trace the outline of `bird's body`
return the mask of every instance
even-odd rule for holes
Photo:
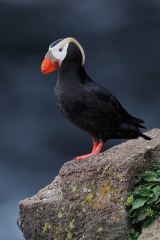
[[[99,140],[103,140],[103,142],[109,139],[124,138],[128,139],[137,137],[141,134],[138,128],[139,124],[144,122],[142,120],[138,119],[128,114],[124,109],[116,98],[108,91],[104,88],[94,82],[89,78],[85,72],[84,68],[80,68],[78,73],[70,72],[69,79],[67,79],[67,74],[59,72],[58,80],[56,85],[55,92],[55,97],[57,105],[62,114],[75,125],[91,135],[94,139]]]
[[[141,125],[144,121],[131,115],[125,110],[117,99],[106,89],[102,87],[92,80],[87,74],[82,63],[84,60],[84,58],[82,50],[78,48],[77,44],[71,41],[68,46],[66,54],[60,65],[57,83],[55,89],[55,99],[59,109],[62,114],[70,121],[75,125],[92,136],[94,140],[93,149],[91,154],[84,155],[77,158],[78,160],[85,158],[94,154],[100,152],[101,149],[105,141],[109,139],[132,139],[136,138],[140,136],[147,140],[151,139],[140,132],[139,128],[146,128]]]

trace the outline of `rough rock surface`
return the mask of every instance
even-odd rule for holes
[[[160,217],[158,218],[148,227],[143,229],[141,234],[138,239],[139,240],[160,240]]]
[[[65,163],[62,167],[59,174],[52,183],[40,191],[34,196],[24,200],[19,203],[20,210],[18,224],[23,233],[26,240],[67,240],[71,239],[78,240],[94,240],[98,239],[103,240],[127,240],[129,236],[130,224],[128,216],[125,209],[126,193],[133,189],[138,180],[138,175],[143,171],[150,169],[153,164],[160,163],[160,129],[155,129],[145,134],[153,138],[150,142],[141,138],[134,140],[130,140],[114,147],[98,155],[89,158],[85,160],[77,161],[73,160]]]

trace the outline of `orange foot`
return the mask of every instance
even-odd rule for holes
[[[94,143],[93,141],[93,148],[91,153],[85,155],[79,156],[76,157],[75,160],[80,160],[85,159],[98,153],[100,153],[104,144],[103,142],[99,142],[95,141]]]

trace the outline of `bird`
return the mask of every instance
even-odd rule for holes
[[[85,55],[84,50],[79,42],[74,37],[69,37],[55,40],[49,47],[41,66],[41,70],[44,75],[52,72],[58,69],[58,77],[54,92],[55,101],[61,113],[71,122],[76,126],[91,136],[93,140],[93,147],[91,153],[76,157],[75,160],[82,160],[92,156],[101,152],[105,142],[111,139],[134,139],[141,137],[148,141],[152,139],[142,133],[139,128],[146,128],[142,125],[145,121],[132,115],[131,116],[123,107],[117,98],[109,91],[91,79],[86,72],[84,67],[85,59]]]

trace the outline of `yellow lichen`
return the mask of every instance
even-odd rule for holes
[[[121,182],[123,178],[123,175],[122,174],[118,174],[117,177],[118,177]]]
[[[56,230],[55,233],[57,237],[59,234],[59,230],[61,229],[61,225],[57,225],[59,226],[56,226]]]
[[[67,239],[72,239],[72,234],[69,230],[67,234]]]
[[[70,223],[69,225],[70,229],[73,229],[75,225],[74,226],[75,220],[74,218]]]
[[[99,166],[97,169],[98,173],[99,172],[101,168]]]
[[[108,179],[106,179],[105,182],[109,184],[110,184],[110,180]]]
[[[102,233],[103,232],[103,228],[101,227],[99,227],[97,231],[98,233]]]
[[[119,210],[120,215],[121,214],[124,213],[124,212],[123,208],[122,210]]]
[[[82,205],[86,204],[86,203],[91,201],[92,200],[94,196],[93,193],[90,192],[87,196],[81,203]]]
[[[94,208],[92,209],[96,209],[98,207],[99,203],[97,202],[95,203],[94,203],[92,207]]]
[[[116,218],[118,217],[114,216],[111,218],[115,221],[118,219]]]
[[[108,192],[112,192],[113,190],[113,189],[110,185],[108,186],[103,186],[98,190],[100,191],[98,191],[100,195],[104,196],[108,196]]]
[[[58,214],[58,218],[62,218],[63,216],[62,212],[59,212]]]
[[[104,212],[106,210],[106,206],[104,205],[102,205],[101,208]]]
[[[104,169],[105,171],[109,169],[109,166],[107,164]]]
[[[77,189],[76,190],[76,186],[73,186],[72,188],[72,192],[75,193]]]
[[[73,210],[76,210],[76,205],[72,204],[70,204],[69,208]]]
[[[91,201],[94,195],[92,194],[94,193],[89,193],[86,198],[87,201]]]
[[[88,184],[86,182],[84,185],[84,188],[87,188],[88,186]]]
[[[112,195],[110,198],[110,201],[114,201],[116,198],[116,197]]]
[[[52,228],[51,224],[47,223],[45,223],[45,225],[43,227],[43,232],[45,232],[51,229]]]

